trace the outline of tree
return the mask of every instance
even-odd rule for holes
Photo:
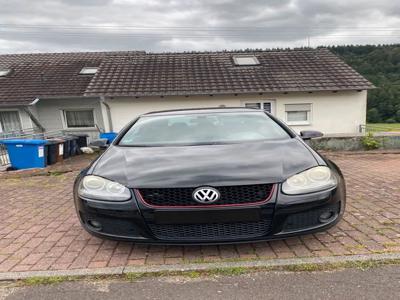
[[[400,122],[399,114],[400,106],[400,44],[392,45],[364,45],[336,46],[330,47],[330,50],[339,56],[362,75],[372,82],[378,89],[368,91],[368,109],[367,118],[368,122],[393,122],[393,120]]]
[[[371,108],[373,109],[369,109],[367,113],[367,122],[372,123],[378,123],[381,119],[379,112],[377,108]]]

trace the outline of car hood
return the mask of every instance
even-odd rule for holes
[[[292,175],[319,164],[304,144],[295,138],[286,140],[257,142],[237,144],[218,145],[185,146],[163,147],[131,147],[111,146],[90,169],[89,173],[113,180],[131,188],[162,187],[191,187],[207,185],[219,186],[255,184],[281,182]]]

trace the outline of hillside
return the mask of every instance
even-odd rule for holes
[[[375,85],[377,89],[369,91],[368,96],[368,111],[367,116],[368,122],[375,123],[391,123],[400,122],[400,44],[392,45],[336,46],[328,48],[339,56],[351,66]]]

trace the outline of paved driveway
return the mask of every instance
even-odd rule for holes
[[[80,167],[88,163],[88,159],[80,157],[68,162],[62,168],[73,171],[61,174],[55,173],[48,175],[41,173],[31,176],[13,177],[0,175],[0,272],[38,270],[56,270],[152,264],[174,264],[187,262],[218,261],[236,259],[283,258],[400,252],[400,154],[343,154],[337,153],[329,155],[342,169],[347,180],[348,196],[347,210],[343,220],[335,227],[326,232],[278,241],[249,244],[221,246],[190,246],[186,247],[174,246],[145,246],[99,239],[91,236],[81,229],[74,210],[71,193],[72,183]]]

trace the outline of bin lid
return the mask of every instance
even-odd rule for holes
[[[60,138],[54,138],[50,139],[48,139],[46,140],[50,143],[61,143],[65,142],[65,140]]]
[[[32,139],[9,139],[5,140],[0,140],[0,143],[13,145],[14,144],[18,144],[35,145],[43,145],[47,144],[47,142],[46,140]]]
[[[76,136],[66,135],[62,137],[64,140],[73,140],[78,138]]]
[[[89,137],[89,135],[87,134],[75,133],[72,135],[79,137]]]

